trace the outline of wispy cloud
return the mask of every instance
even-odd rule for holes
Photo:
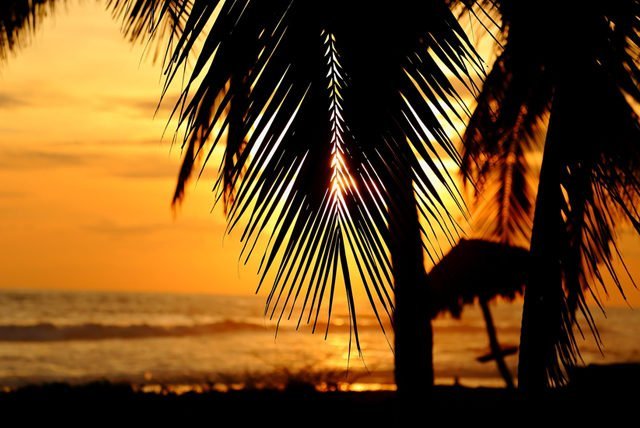
[[[179,162],[174,158],[170,158],[165,151],[164,153],[160,150],[156,151],[146,151],[143,153],[128,154],[120,153],[112,153],[113,159],[103,163],[103,165],[108,175],[118,178],[131,179],[175,179],[177,175],[179,167]]]
[[[171,146],[170,140],[166,138],[163,140],[160,138],[152,138],[148,139],[130,140],[125,139],[119,140],[95,140],[89,141],[75,140],[54,142],[49,145],[53,148],[60,148],[64,149],[69,148],[76,150],[84,148],[91,149],[119,149],[129,147],[144,147],[166,149],[167,152]]]
[[[100,100],[100,104],[103,108],[111,110],[118,109],[125,109],[133,112],[136,116],[151,117],[157,114],[159,120],[166,120],[172,112],[179,98],[179,95],[166,95],[159,105],[160,96],[158,93],[158,97],[153,98],[131,97],[108,97]]]
[[[0,191],[0,200],[13,200],[25,198],[28,194],[27,192],[13,191]]]
[[[101,220],[103,221],[90,225],[84,227],[84,229],[98,234],[116,237],[139,236],[149,235],[161,231],[168,229],[171,225],[167,224],[136,224],[128,225],[118,224],[109,220]]]
[[[98,145],[84,145],[72,143],[57,145],[52,144],[41,150],[4,149],[0,148],[0,170],[16,171],[60,168],[91,167],[94,173],[118,178],[133,179],[158,179],[175,178],[180,164],[175,158],[171,158],[160,147],[157,152],[151,149],[130,152],[120,150],[122,146],[110,146],[98,151]],[[132,148],[137,143],[139,147],[150,142],[133,143]]]
[[[210,230],[215,227],[214,223],[193,221],[179,224],[171,223],[131,224],[122,224],[107,219],[103,219],[98,222],[89,225],[81,226],[84,230],[97,234],[117,238],[125,238],[129,237],[134,238],[146,237],[158,233],[168,233],[173,232],[184,233],[189,231],[200,233],[204,230]]]
[[[0,152],[0,169],[11,170],[40,169],[75,166],[79,166],[85,164],[86,160],[86,156],[81,154],[62,152],[31,150],[4,150]]]
[[[165,162],[156,164],[150,163],[145,164],[135,163],[132,162],[128,165],[124,165],[110,168],[110,174],[119,178],[142,179],[154,179],[177,178],[178,166],[171,163]]]
[[[14,95],[8,93],[0,92],[0,109],[14,108],[24,106],[29,104],[23,99]]]

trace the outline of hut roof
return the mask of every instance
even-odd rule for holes
[[[512,300],[523,292],[529,266],[529,253],[524,248],[477,239],[470,240],[462,239],[431,271],[429,275],[432,292],[432,302],[435,314],[449,311],[454,317],[459,317],[464,305],[474,303],[477,298],[483,298],[489,300],[500,297]]]

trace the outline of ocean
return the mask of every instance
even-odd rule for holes
[[[293,325],[286,323],[276,330],[276,323],[264,317],[264,298],[205,295],[114,293],[21,292],[0,292],[0,388],[14,388],[26,385],[54,382],[81,383],[96,381],[127,382],[141,388],[197,389],[204,385],[258,385],[289,378],[321,381],[352,389],[392,389],[392,337],[383,335],[374,317],[365,314],[358,320],[362,355],[349,342],[349,323],[345,311],[335,310],[326,339],[324,325],[313,335],[308,327],[296,332]],[[479,309],[467,308],[460,321],[444,316],[434,322],[434,362],[437,383],[450,384],[455,381],[468,386],[499,386],[503,383],[492,363],[480,363],[475,358],[487,352],[487,336]],[[587,331],[580,341],[584,363],[640,362],[640,312],[625,308],[607,309],[607,318],[595,312],[604,346],[601,352]],[[491,306],[503,345],[518,344],[521,308],[519,304],[499,303]],[[518,356],[508,356],[507,363],[514,374]]]

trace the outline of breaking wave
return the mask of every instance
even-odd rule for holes
[[[93,323],[74,325],[57,325],[50,323],[42,323],[30,325],[0,325],[0,342],[49,342],[83,340],[132,339],[192,336],[201,336],[231,332],[264,330],[266,326],[253,323],[226,320],[220,322],[203,324],[172,326],[163,326],[142,324],[136,325],[109,325]]]

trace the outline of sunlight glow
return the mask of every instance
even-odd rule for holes
[[[330,97],[330,108],[331,136],[330,141],[331,147],[331,157],[330,166],[332,170],[331,179],[331,194],[334,204],[345,205],[344,193],[349,189],[357,189],[355,181],[351,175],[345,157],[344,141],[345,125],[343,116],[342,97],[341,92],[343,88],[343,83],[342,67],[336,45],[335,35],[331,33],[326,33],[324,42],[327,48],[325,55],[327,60]]]

